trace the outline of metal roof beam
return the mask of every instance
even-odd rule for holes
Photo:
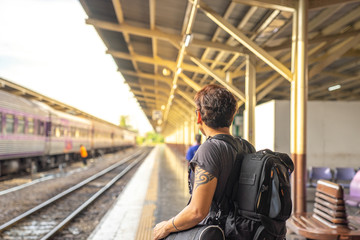
[[[231,0],[234,2],[243,4],[248,5],[256,6],[264,8],[276,9],[278,10],[292,12],[296,9],[297,5],[297,1],[293,0],[250,0],[252,1],[246,0]],[[342,4],[354,2],[356,2],[359,0],[325,0],[327,1],[321,0],[312,0],[310,1],[309,2],[309,10],[312,9],[329,7],[329,6]]]
[[[145,96],[144,97],[140,96],[134,96],[141,101],[141,100],[146,101],[147,104],[151,104],[152,103],[156,105],[156,99],[152,99],[153,96],[151,96],[147,94],[139,93]],[[167,97],[166,96],[162,97],[158,96],[156,97],[164,102],[168,101],[167,100]]]
[[[325,0],[327,1],[321,0],[312,0],[310,1],[309,2],[309,9],[323,8],[328,7],[334,5],[340,5],[354,2],[358,2],[358,0]]]
[[[124,23],[120,24],[93,19],[86,19],[86,23],[94,26],[94,27],[108,30],[118,32],[122,32],[144,37],[161,39],[170,42],[173,46],[178,46],[181,41],[182,41],[182,37],[178,35],[166,33],[156,29],[153,30],[139,27],[132,26],[128,24]],[[241,55],[245,53],[238,48],[240,47],[233,47],[222,43],[206,41],[197,39],[193,39],[191,42],[191,45],[201,48],[209,48],[221,51],[235,52]]]
[[[224,77],[220,76],[216,73],[207,65],[201,62],[200,59],[195,58],[197,57],[190,56],[190,59],[200,67],[208,74],[221,84],[231,91],[234,95],[240,99],[245,102],[245,94],[234,86],[226,81]]]
[[[316,28],[316,27],[320,25],[324,22],[339,10],[342,6],[332,6],[330,7],[325,9],[313,19],[309,22],[308,27],[308,32],[310,32]]]
[[[154,80],[158,80],[165,83],[170,87],[171,87],[171,78],[162,76],[157,74],[150,74],[139,72],[134,72],[129,70],[121,69],[117,69],[124,75],[134,76],[136,77],[150,79]]]
[[[250,0],[252,1],[246,0],[231,0],[234,2],[243,4],[248,5],[264,8],[268,8],[273,9],[284,11],[293,12],[294,10],[297,6],[297,1],[291,0]]]
[[[183,102],[176,99],[175,98],[174,102],[189,113],[190,114],[194,113],[194,111],[192,111],[192,106],[189,106],[184,103]]]
[[[309,95],[313,97],[316,93],[324,91],[328,91],[328,88],[335,85],[342,85],[350,83],[356,81],[360,80],[360,75],[356,75],[348,78],[342,79],[344,80],[339,80],[335,82],[333,81],[330,83],[325,84],[325,85],[313,88],[312,87],[309,91]]]
[[[199,85],[183,73],[180,73],[179,76],[184,82],[196,91],[199,91],[201,88],[201,86]]]
[[[196,107],[196,105],[194,101],[193,97],[190,96],[186,93],[178,89],[177,91],[177,95],[178,94],[191,104],[192,106]]]
[[[112,55],[112,56],[117,58],[130,60],[133,59],[142,62],[152,64],[156,63],[165,67],[172,68],[176,68],[176,63],[173,61],[163,59],[159,57],[155,58],[145,56],[136,54],[132,55],[117,51],[109,50],[105,52]],[[203,73],[204,71],[200,68],[196,66],[188,64],[183,64],[182,67],[184,70],[192,72],[198,72]]]
[[[313,66],[309,72],[309,79],[320,73],[320,72],[335,61],[353,47],[360,42],[360,34],[357,35],[357,36],[349,38],[328,50],[323,61],[319,62],[317,65]]]
[[[151,92],[139,91],[134,90],[132,91],[134,95],[141,95],[157,98],[157,97],[162,98],[167,98],[168,96],[168,92],[165,92],[159,91],[159,93],[163,93],[164,94],[149,93]]]
[[[235,27],[222,18],[222,17],[201,1],[200,6],[204,13],[212,20],[221,27],[234,38],[254,53],[254,54],[265,62],[275,70],[280,73],[283,77],[289,81],[293,80],[292,79],[292,75],[291,71],[280,62],[269,54],[255,43],[248,38]]]
[[[171,88],[166,88],[158,86],[155,86],[151,84],[152,85],[148,84],[142,83],[140,80],[139,83],[127,82],[127,84],[131,87],[136,87],[140,88],[140,84],[141,86],[141,87],[145,89],[147,88],[152,90],[155,89],[160,90],[164,92],[168,92],[170,89]],[[133,91],[132,89],[131,91]]]
[[[120,0],[112,0],[113,5],[117,19],[120,24],[124,22],[124,19],[121,5]],[[131,55],[135,54],[134,53],[134,49],[130,41],[130,37],[128,33],[123,33],[124,38],[127,44],[128,49]],[[138,70],[138,68],[137,63],[133,60],[131,60],[133,65],[136,70]]]
[[[180,49],[177,57],[176,64],[176,68],[174,68],[173,87],[170,92],[170,96],[167,103],[164,114],[163,118],[165,123],[166,119],[167,121],[168,114],[170,110],[171,104],[174,97],[174,94],[177,87],[177,82],[179,75],[182,71],[183,57],[184,59],[185,53],[185,48],[190,44],[190,40],[187,44],[185,42],[187,37],[192,36],[189,34],[192,34],[192,30],[197,12],[197,5],[199,0],[195,0],[192,4],[191,10],[188,16],[184,16],[189,19],[187,20],[185,24],[185,20],[184,19],[184,24],[186,25],[184,34],[182,35],[183,39],[180,45]]]
[[[347,24],[351,22],[352,22],[359,17],[360,7],[360,6],[359,6],[346,14],[346,15],[338,20],[332,24],[326,27],[321,31],[322,35],[327,35],[337,30]]]

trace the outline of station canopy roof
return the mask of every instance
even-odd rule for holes
[[[246,57],[251,56],[255,59],[257,104],[274,99],[290,99],[292,38],[294,9],[298,4],[298,0],[199,0],[193,1],[175,0],[79,0],[88,16],[85,23],[93,25],[107,47],[107,53],[111,54],[118,67],[150,122],[156,128],[159,124],[166,131],[189,119],[194,113],[193,95],[205,84],[214,83],[223,85],[231,89],[240,102],[244,102],[246,63]],[[309,68],[308,93],[308,100],[344,100],[348,101],[360,99],[360,0],[308,0],[308,64]]]

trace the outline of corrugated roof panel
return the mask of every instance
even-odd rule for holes
[[[134,49],[134,52],[141,55],[151,57],[153,56],[152,45],[152,39],[144,37],[142,37],[134,35],[130,35],[130,40]]]
[[[107,46],[109,50],[113,50],[122,52],[127,53],[129,53],[128,47],[126,42],[121,32],[117,32],[101,29],[100,31],[102,36],[107,39],[106,44],[107,42],[109,46]]]
[[[159,40],[157,42],[158,50],[157,55],[162,58],[166,60],[174,61],[174,62],[176,61],[179,50],[176,48],[171,44],[167,41]]]
[[[348,14],[348,13],[357,8],[360,6],[360,3],[350,3],[345,5],[333,15],[329,17],[326,21],[319,25],[314,31],[318,31],[323,29],[330,25],[330,23],[332,23],[340,19]],[[338,32],[342,29],[340,28],[336,30]],[[359,20],[360,16],[360,13],[357,19]]]
[[[140,72],[149,73],[153,74],[154,72],[154,65],[152,64],[145,63],[141,62],[137,62],[137,64],[139,68],[142,71]]]
[[[125,21],[134,21],[147,25],[149,28],[150,16],[149,5],[149,1],[139,0],[121,0],[121,5],[124,18]]]
[[[217,25],[206,16],[202,11],[198,11],[197,13],[195,22],[193,26],[193,33],[200,34],[203,36],[197,36],[203,40],[208,40],[210,41],[217,27]]]
[[[135,71],[135,70],[131,61],[129,60],[122,59],[116,58],[114,58],[115,61],[117,65],[120,69],[126,69],[131,71]]]
[[[100,20],[108,21],[111,22],[116,23],[118,22],[116,16],[113,5],[111,0],[100,0],[102,1],[96,0],[84,0],[90,11],[88,14],[90,18],[94,18]]]
[[[157,0],[156,3],[156,17],[155,21],[157,26],[174,29],[179,35],[181,32],[182,28],[188,1],[177,1],[161,0]]]

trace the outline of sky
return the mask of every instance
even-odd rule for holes
[[[105,54],[106,48],[93,26],[84,23],[87,16],[78,0],[0,0],[0,77],[72,106],[90,114],[118,125],[122,114],[128,116],[127,123],[131,125],[142,134],[153,130],[150,124],[120,73],[116,64],[110,55]]]

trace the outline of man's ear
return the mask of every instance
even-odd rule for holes
[[[200,111],[198,111],[197,122],[197,124],[201,123],[202,119],[201,116]]]

